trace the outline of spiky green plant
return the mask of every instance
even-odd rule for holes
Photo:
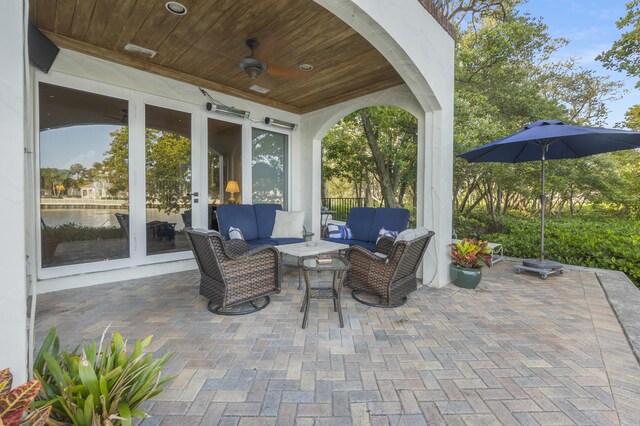
[[[102,335],[98,346],[94,340],[82,348],[78,347],[71,351],[61,350],[55,327],[52,328],[39,351],[34,364],[34,373],[43,385],[33,406],[52,406],[52,424],[83,426],[93,426],[130,425],[132,418],[144,418],[148,414],[138,408],[140,404],[162,392],[164,384],[172,377],[162,377],[161,370],[170,357],[170,353],[155,361],[145,350],[151,340],[152,336],[136,341],[135,348],[131,354],[127,354],[127,343],[119,333],[113,333],[110,341],[103,347],[106,331]]]

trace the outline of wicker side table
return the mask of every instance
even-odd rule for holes
[[[340,327],[343,328],[344,326],[340,300],[342,288],[346,273],[351,264],[344,257],[337,255],[331,255],[331,263],[323,264],[318,264],[315,256],[304,257],[298,258],[298,266],[303,271],[305,283],[305,294],[300,311],[304,313],[302,328],[306,328],[307,324],[310,299],[333,299],[334,307],[334,311],[338,312]],[[311,287],[310,271],[333,271],[332,287]]]

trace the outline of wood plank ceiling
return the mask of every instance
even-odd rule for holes
[[[402,79],[385,58],[362,37],[342,21],[311,0],[220,0],[210,1],[183,0],[189,12],[183,16],[176,16],[165,10],[165,0],[32,0],[29,19],[58,46],[78,51],[182,81],[297,113],[304,113],[383,89],[402,84]],[[262,42],[256,55],[271,67],[254,82],[239,67],[240,59],[251,54],[244,41],[252,36]],[[153,58],[125,51],[124,47],[129,42],[158,52]],[[248,89],[254,83],[272,90],[262,95]],[[299,70],[299,64],[313,64],[314,70],[306,74]]]

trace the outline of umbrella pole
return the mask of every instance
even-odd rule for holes
[[[542,150],[541,161],[541,230],[540,251],[540,255],[539,259],[529,259],[523,260],[523,265],[514,267],[515,272],[518,273],[525,271],[534,272],[540,274],[541,278],[545,279],[550,275],[564,272],[563,271],[563,265],[557,262],[544,259],[544,246],[545,224],[546,196],[545,192],[546,166],[546,150],[548,145],[540,144]]]
[[[541,230],[540,251],[540,261],[543,262],[544,260],[544,245],[545,223],[546,197],[545,192],[545,174],[546,170],[545,163],[545,157],[546,145],[541,145],[542,152],[541,163],[541,167],[542,171],[541,175],[542,179],[541,184]]]

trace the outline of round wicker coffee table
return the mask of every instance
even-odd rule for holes
[[[340,301],[341,292],[346,273],[351,264],[343,257],[339,255],[330,255],[331,263],[319,264],[316,259],[316,256],[302,257],[298,259],[298,265],[303,272],[305,283],[305,294],[300,311],[304,313],[302,328],[306,328],[307,324],[310,299],[333,299],[334,307],[334,311],[338,312],[340,328],[344,328],[343,318]],[[310,271],[333,271],[332,287],[311,287]]]

